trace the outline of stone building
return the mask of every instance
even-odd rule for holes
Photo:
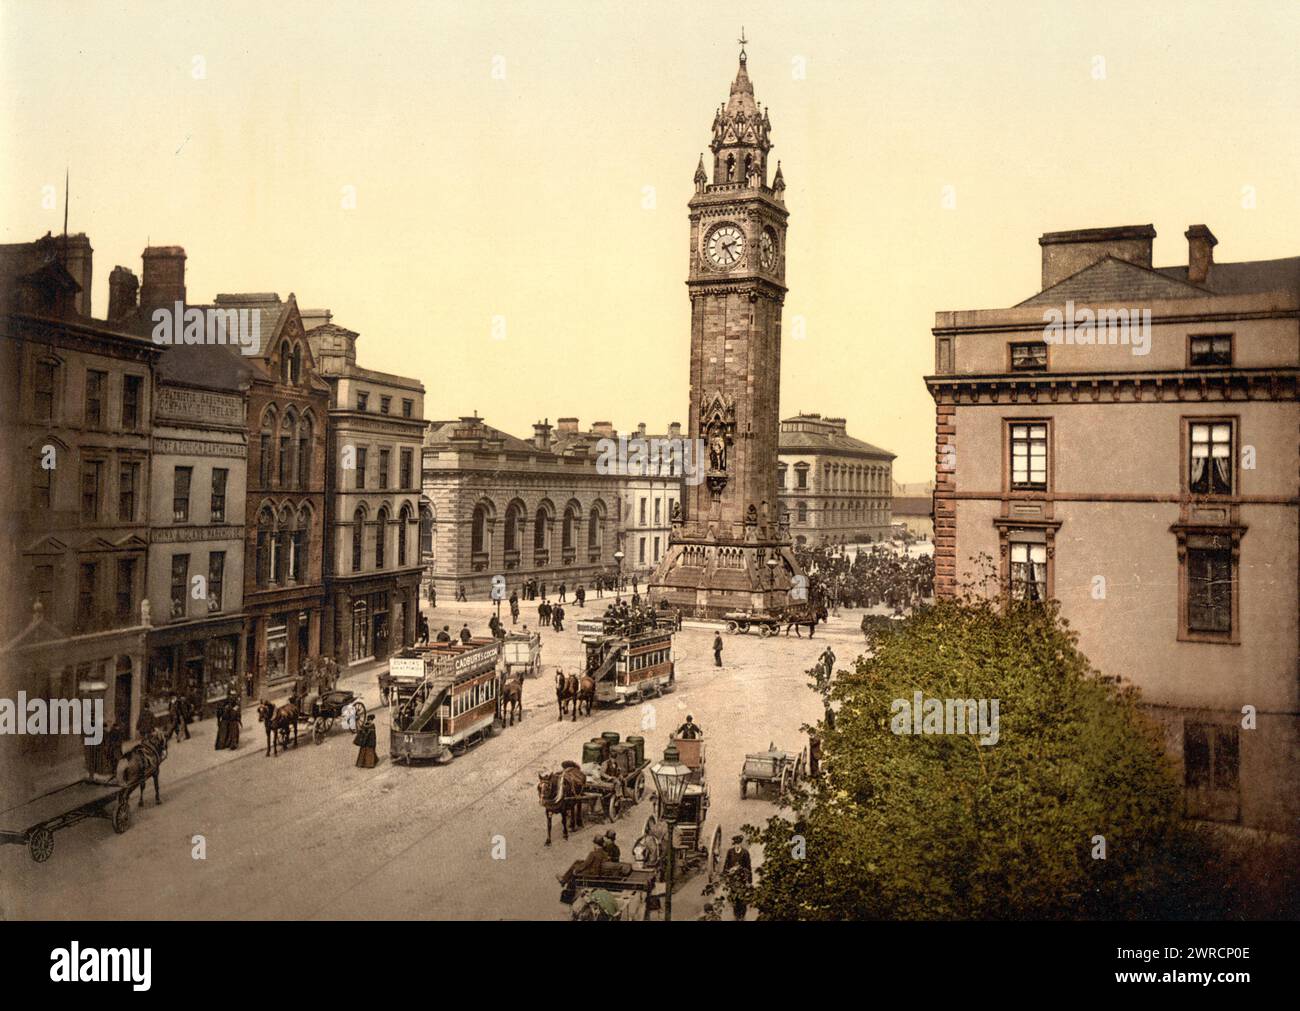
[[[796,545],[811,545],[872,542],[889,539],[891,531],[892,465],[894,454],[847,435],[845,419],[802,414],[781,421],[777,480],[782,510],[788,516],[790,531]]]
[[[34,242],[0,247],[0,368],[1,478],[9,492],[3,499],[3,635],[0,641],[0,694],[51,699],[102,698],[106,719],[134,727],[142,696],[147,624],[143,605],[148,542],[149,455],[154,394],[154,369],[160,348],[90,313],[91,247],[85,236],[46,237]],[[16,795],[60,785],[84,771],[81,737],[46,735],[4,736],[0,749],[7,768],[23,770],[3,786]]]
[[[780,164],[769,177],[770,121],[767,110],[757,105],[743,47],[727,104],[715,113],[712,130],[712,183],[702,155],[695,174],[695,192],[688,205],[689,227],[688,291],[692,306],[688,435],[708,447],[705,479],[685,488],[682,522],[674,525],[667,553],[652,578],[651,595],[696,616],[713,617],[738,608],[774,609],[786,604],[798,570],[786,529],[780,525],[777,478],[781,319],[785,292],[787,210]]]
[[[977,555],[992,556],[1005,591],[1019,597],[1057,599],[1093,665],[1140,688],[1144,703],[1165,727],[1170,752],[1180,761],[1189,816],[1293,833],[1300,822],[1300,745],[1298,551],[1300,547],[1300,409],[1300,257],[1252,262],[1217,262],[1214,235],[1202,224],[1187,229],[1187,263],[1152,267],[1153,227],[1145,225],[1044,234],[1040,292],[1011,308],[936,313],[934,330],[936,366],[926,381],[936,406],[936,589],[947,596],[978,573]]]
[[[414,642],[417,632],[421,575],[420,516],[424,386],[418,381],[357,366],[357,333],[333,323],[328,312],[308,313],[303,315],[318,375],[329,385],[328,466],[326,474],[325,579],[328,604],[324,636],[328,652],[344,664],[383,658]]]
[[[934,482],[926,482],[909,484],[894,482],[891,506],[891,514],[893,523],[896,528],[900,527],[915,538],[924,541],[934,541],[933,504]]]
[[[244,359],[252,367],[248,407],[248,450],[244,556],[244,608],[247,619],[245,668],[253,695],[276,692],[288,686],[305,661],[322,653],[325,601],[323,573],[325,502],[326,432],[331,387],[317,374],[315,360],[293,293],[284,302],[274,293],[218,294],[214,304],[221,309],[245,309],[255,313],[260,337],[259,352]]]
[[[535,424],[533,440],[526,441],[491,427],[475,414],[452,421],[430,421],[423,456],[423,484],[432,569],[425,573],[425,582],[435,588],[440,599],[452,600],[460,586],[470,598],[486,598],[496,575],[502,577],[509,593],[531,577],[547,584],[548,590],[563,582],[570,591],[581,582],[589,587],[597,573],[613,574],[618,540],[622,477],[602,474],[597,466],[599,433],[577,438],[570,431],[559,439],[548,422]]]
[[[679,448],[671,453],[657,451],[664,443],[680,448],[682,435],[680,423],[671,423],[664,434],[648,434],[644,421],[626,437],[629,444],[638,439],[647,448],[640,455],[629,452],[622,495],[620,542],[624,551],[623,570],[644,579],[652,573],[665,555],[671,534],[673,512],[681,506],[686,485],[685,462]],[[558,419],[562,428],[567,419]]]

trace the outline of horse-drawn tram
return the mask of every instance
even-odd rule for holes
[[[586,653],[586,673],[596,682],[596,702],[601,703],[623,704],[671,690],[674,678],[673,629],[666,627],[605,620],[601,622],[579,622],[579,630]]]
[[[123,833],[129,828],[131,817],[129,794],[135,784],[107,783],[84,780],[55,790],[0,815],[0,844],[26,845],[34,862],[45,862],[53,853],[55,832],[90,818],[104,818],[110,820],[116,833]]]
[[[497,669],[500,647],[498,640],[481,638],[465,643],[445,643],[407,648],[395,656],[390,666],[391,698],[393,709],[390,749],[393,760],[446,762],[493,732],[500,681]]]

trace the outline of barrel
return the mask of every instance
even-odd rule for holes
[[[591,741],[583,744],[582,761],[582,765],[591,764],[599,764],[603,762],[603,742],[599,741]]]
[[[628,773],[632,771],[635,761],[636,750],[634,746],[625,743],[612,746],[611,755],[616,765],[622,773]]]
[[[589,743],[599,750],[600,758],[602,762],[608,759],[609,755],[609,742],[600,737],[591,739]]]
[[[615,745],[619,744],[620,740],[620,736],[617,732],[607,731],[600,735],[602,739],[606,741],[611,748]]]
[[[637,767],[644,762],[644,738],[640,736],[630,735],[626,738],[626,743],[635,748],[636,762]]]

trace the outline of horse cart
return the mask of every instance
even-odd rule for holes
[[[599,874],[576,875],[561,889],[560,902],[574,906],[573,915],[575,919],[617,919],[630,918],[624,915],[584,915],[583,908],[593,892],[600,891],[615,893],[615,905],[638,911],[640,915],[633,918],[646,919],[650,911],[658,906],[653,894],[657,879],[656,872],[651,869],[631,867],[625,864],[610,864]],[[625,893],[635,893],[635,902],[618,901],[622,897],[633,898]]]
[[[389,747],[394,762],[431,760],[441,765],[496,732],[498,694],[502,681],[497,669],[501,643],[493,638],[477,638],[465,643],[441,643],[405,648],[390,661],[393,713]]]
[[[740,776],[740,789],[741,799],[746,799],[748,784],[755,784],[755,797],[763,787],[774,789],[781,800],[808,774],[808,753],[806,747],[797,754],[776,749],[773,742],[765,752],[747,753]]]
[[[709,880],[714,880],[720,872],[725,851],[721,826],[716,826],[706,842],[707,831],[705,825],[710,801],[708,787],[704,780],[705,766],[705,740],[701,738],[675,738],[671,741],[677,748],[680,761],[691,770],[674,821],[670,823],[661,798],[656,794],[655,812],[647,817],[640,836],[633,847],[634,859],[643,866],[663,872],[671,849],[675,875],[685,875],[702,868],[706,870]]]
[[[313,742],[318,745],[322,743],[336,721],[343,718],[345,707],[352,706],[354,712],[353,729],[365,721],[366,709],[363,701],[350,690],[332,689],[308,698],[304,705],[304,716],[312,722]]]
[[[722,618],[726,623],[727,631],[731,634],[747,634],[751,627],[756,629],[760,637],[767,638],[778,634],[782,623],[782,617],[777,614],[759,611],[737,611],[725,613]]]
[[[502,658],[505,679],[526,678],[530,679],[539,677],[541,672],[541,633],[509,633],[504,638],[502,648]]]
[[[650,763],[644,756],[644,740],[633,735],[621,744],[617,732],[608,732],[584,744],[582,768],[586,780],[581,798],[584,818],[601,814],[607,822],[614,822],[624,810],[634,805],[644,798],[647,788],[647,773]]]
[[[54,849],[54,832],[69,827],[89,818],[101,818],[111,821],[115,833],[123,833],[130,827],[131,817],[129,795],[136,784],[102,783],[91,780],[83,780],[55,790],[0,815],[0,827],[0,837],[0,844],[27,845],[32,860],[39,863],[48,860]]]

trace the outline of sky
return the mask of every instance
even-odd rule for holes
[[[93,314],[105,315],[109,271],[119,263],[139,273],[146,244],[185,246],[189,299],[209,302],[218,292],[278,291],[358,332],[360,364],[422,379],[431,419],[477,412],[493,425],[526,436],[535,420],[567,416],[659,431],[685,417],[688,392],[687,203],[716,106],[727,98],[743,24],[756,99],[768,107],[790,215],[781,410],[847,417],[849,433],[897,454],[895,479],[913,482],[933,477],[933,406],[921,377],[933,371],[934,312],[1013,305],[1038,290],[1040,234],[1059,229],[1154,223],[1156,265],[1186,263],[1185,227],[1204,222],[1216,233],[1220,262],[1297,255],[1299,217],[1300,2],[817,2],[392,2],[116,3],[0,0],[0,242],[26,241],[62,229],[64,168],[70,173],[69,230],[88,233],[95,251]]]

